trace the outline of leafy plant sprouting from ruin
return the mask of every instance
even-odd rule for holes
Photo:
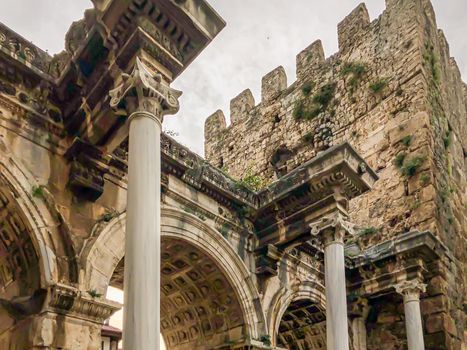
[[[362,79],[367,70],[367,68],[365,64],[358,62],[350,62],[345,64],[341,72],[341,76],[346,76],[351,75],[351,77],[349,81],[350,89],[350,94],[352,95],[355,91],[358,85]]]
[[[377,94],[382,92],[388,85],[388,80],[385,78],[379,78],[370,84],[369,87],[372,92],[372,93]]]
[[[425,161],[425,157],[420,156],[416,156],[410,159],[405,159],[401,168],[401,171],[404,176],[409,177],[413,177],[416,173],[418,169],[423,163]]]
[[[403,138],[402,139],[402,144],[407,147],[409,147],[411,145],[412,139],[412,135],[408,135]]]
[[[435,53],[433,45],[429,43],[425,43],[425,52],[423,55],[423,57],[430,70],[432,77],[433,81],[436,85],[439,83],[440,75],[439,62],[438,58]]]
[[[261,177],[257,175],[254,175],[251,167],[249,167],[246,171],[245,176],[240,179],[237,183],[238,186],[247,188],[248,189],[254,191],[258,191],[267,185],[266,181]]]
[[[40,186],[33,186],[31,190],[31,193],[34,198],[44,198],[44,186],[42,185],[38,185]]]
[[[322,86],[311,99],[306,101],[302,100],[296,102],[293,112],[294,119],[299,120],[311,120],[318,116],[322,112],[326,111],[330,103],[334,97],[334,93],[336,86],[336,84],[332,82]]]

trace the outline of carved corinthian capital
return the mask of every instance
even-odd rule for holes
[[[171,88],[162,78],[160,74],[153,75],[137,57],[135,66],[131,74],[122,74],[123,83],[116,88],[110,91],[109,95],[111,96],[110,106],[117,109],[125,107],[127,113],[131,114],[136,112],[149,113],[153,115],[162,122],[164,115],[171,114],[175,114],[179,109],[179,104],[178,99],[182,94],[182,92]]]
[[[323,235],[325,245],[336,242],[343,243],[344,238],[347,233],[351,235],[355,235],[355,225],[348,221],[346,219],[340,212],[336,212],[329,215],[324,216],[320,219],[314,222],[309,225],[310,229],[310,233],[314,236]]]
[[[416,280],[406,280],[394,286],[397,293],[403,296],[405,302],[412,301],[418,301],[420,298],[420,293],[424,293],[426,290],[426,284],[421,283],[419,280],[415,279]]]

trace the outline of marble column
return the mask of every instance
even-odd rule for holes
[[[344,244],[344,237],[346,233],[350,231],[351,226],[339,212],[325,217],[318,221],[310,225],[312,235],[321,235],[324,241],[324,245],[326,302],[326,316],[327,350],[349,350],[349,345],[348,324],[346,294],[345,267]]]
[[[112,107],[117,108],[124,106],[128,115],[129,133],[127,211],[125,254],[124,289],[125,293],[124,308],[123,345],[125,349],[152,350],[160,349],[160,250],[161,244],[160,240],[161,164],[160,137],[162,130],[163,115],[177,112],[179,105],[177,99],[182,93],[170,88],[160,75],[153,76],[140,60],[136,59],[135,66],[131,75],[124,75],[122,84],[110,92]]]
[[[411,280],[402,282],[395,286],[396,292],[402,295],[403,297],[405,316],[408,350],[425,350],[424,343],[423,328],[421,316],[420,303],[420,293],[425,292],[427,286],[416,280]]]

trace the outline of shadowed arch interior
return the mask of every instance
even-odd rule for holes
[[[210,349],[229,345],[242,340],[245,336],[245,323],[238,297],[232,285],[215,261],[200,249],[183,240],[162,237],[161,296],[161,331],[168,349]],[[118,288],[123,289],[124,258],[118,265],[111,280],[111,285]]]
[[[0,291],[0,295],[5,298],[10,298],[15,296],[32,294],[36,289],[40,287],[40,280],[39,259],[34,247],[29,230],[28,225],[22,217],[21,211],[16,202],[12,192],[8,188],[7,184],[0,179]]]
[[[325,325],[326,319],[325,312],[319,305],[308,299],[299,299],[291,303],[288,307],[281,320],[277,338],[277,343],[279,347],[292,350],[317,350],[326,349],[326,329]]]

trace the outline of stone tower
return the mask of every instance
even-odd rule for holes
[[[365,5],[361,4],[338,25],[339,51],[326,59],[320,40],[315,41],[296,56],[296,81],[289,85],[283,68],[279,67],[262,78],[261,102],[256,104],[250,90],[245,90],[230,101],[230,127],[222,111],[215,112],[205,122],[205,153],[208,160],[241,181],[252,184],[266,184],[281,177],[332,146],[347,141],[364,157],[380,177],[372,191],[350,202],[351,219],[360,227],[358,242],[361,248],[370,247],[382,241],[413,231],[429,231],[439,238],[450,252],[449,258],[434,267],[441,274],[428,281],[427,298],[422,301],[423,317],[427,333],[426,346],[431,349],[458,349],[464,332],[466,283],[465,273],[467,225],[467,85],[462,81],[455,59],[450,56],[448,44],[442,30],[438,29],[433,8],[429,0],[386,0],[386,8],[383,14],[371,22]],[[389,318],[379,317],[369,340],[369,348],[374,348],[380,339],[389,339],[397,345],[399,331],[392,325],[398,312],[388,305],[379,310]]]

